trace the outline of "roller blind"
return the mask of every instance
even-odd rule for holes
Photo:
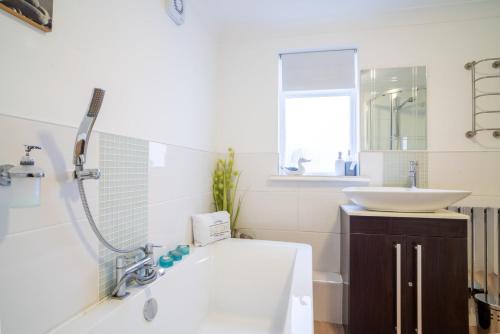
[[[355,88],[355,58],[356,50],[350,50],[326,51],[281,54],[282,78],[282,91],[288,91],[326,90],[337,89],[348,89]]]

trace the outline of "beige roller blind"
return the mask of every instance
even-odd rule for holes
[[[355,88],[356,83],[355,76],[355,58],[356,50],[352,49],[348,50],[326,51],[281,54],[282,68],[282,87],[283,91],[331,90],[332,89],[348,89]]]

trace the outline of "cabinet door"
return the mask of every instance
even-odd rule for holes
[[[399,319],[401,323],[404,312],[403,308],[405,304],[401,293],[397,294],[397,275],[398,271],[397,244],[400,248],[399,265],[401,276],[405,273],[404,262],[404,257],[406,246],[403,237],[380,235],[358,234],[350,234],[350,271],[349,294],[349,334],[381,334],[396,333],[396,328],[398,321],[398,306],[401,313]],[[398,295],[400,299],[398,304]]]
[[[467,240],[463,238],[429,237],[407,237],[407,282],[406,286],[407,292],[408,327],[405,333],[412,334],[418,333],[416,328],[421,328],[420,334],[468,333],[468,299],[467,276]],[[421,280],[417,279],[420,273]]]

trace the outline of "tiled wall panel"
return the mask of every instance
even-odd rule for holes
[[[410,182],[409,177],[409,161],[417,161],[418,164],[417,169],[417,186],[424,188],[428,186],[428,153],[419,151],[387,151],[383,153],[383,180],[384,186],[397,187],[408,187]]]
[[[99,184],[99,229],[108,242],[115,247],[122,249],[129,249],[146,245],[148,233],[148,181],[149,141],[101,133],[100,138],[100,167],[102,175]],[[114,261],[117,255],[100,243],[99,248],[99,296],[102,298],[109,295],[115,284],[114,271]]]

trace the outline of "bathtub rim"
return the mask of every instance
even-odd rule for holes
[[[203,247],[191,246],[191,255],[167,270],[166,274],[147,286],[137,286],[127,290],[131,293],[126,299],[121,300],[108,297],[92,305],[50,330],[45,334],[86,333],[94,329],[107,319],[116,313],[129,302],[141,298],[151,288],[163,282],[169,277],[168,272],[201,261],[205,261],[213,255],[215,247],[221,243],[255,243],[293,248],[297,250],[294,264],[290,298],[288,305],[284,334],[300,333],[305,334],[313,334],[314,323],[313,316],[313,291],[312,268],[312,247],[307,244],[278,241],[239,239],[224,239]],[[301,318],[297,324],[297,317]]]

